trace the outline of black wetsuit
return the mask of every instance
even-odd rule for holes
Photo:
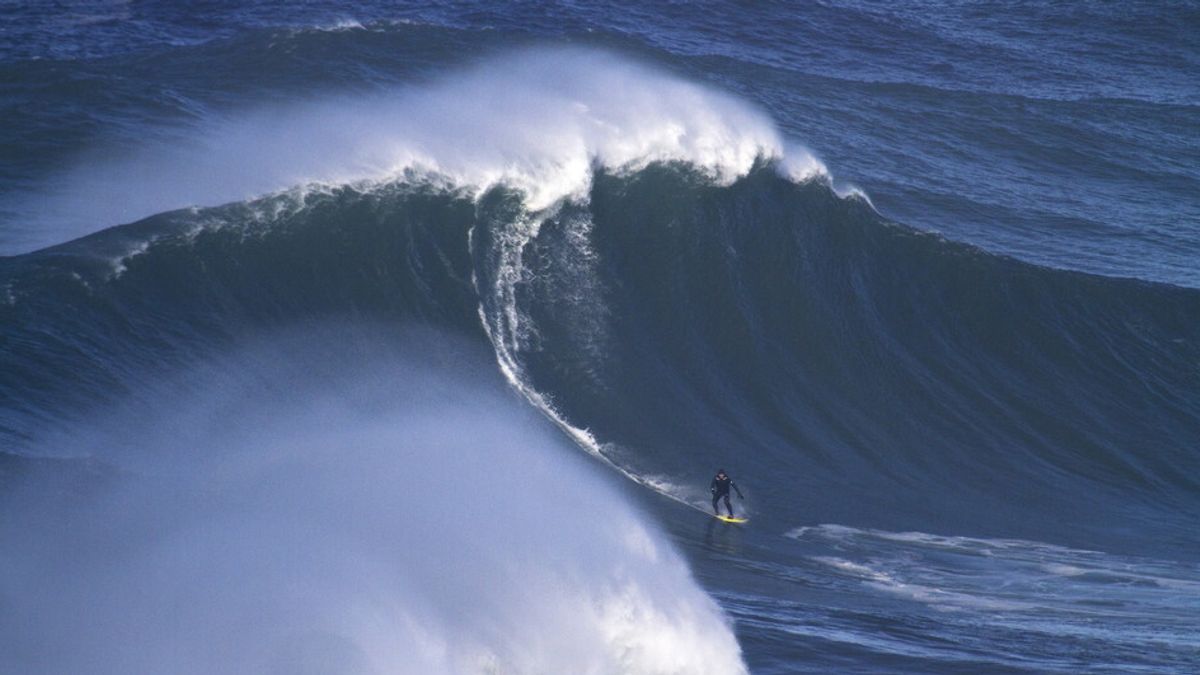
[[[734,516],[730,500],[730,488],[737,492],[739,498],[743,498],[742,494],[730,477],[726,475],[725,477],[715,476],[710,485],[710,490],[713,495],[712,505],[715,513],[719,515],[718,502],[723,497],[725,505],[730,517]]]

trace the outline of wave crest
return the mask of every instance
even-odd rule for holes
[[[524,191],[530,210],[542,210],[565,198],[585,199],[595,166],[612,171],[638,170],[656,162],[683,162],[698,168],[720,184],[729,184],[762,160],[787,159],[780,167],[789,175],[808,177],[825,171],[819,160],[799,146],[786,145],[770,117],[745,101],[614,54],[589,49],[539,48],[513,53],[462,71],[434,85],[409,87],[366,97],[339,96],[303,105],[263,108],[204,126],[185,144],[156,143],[114,162],[106,155],[86,161],[64,181],[60,194],[38,200],[47,243],[172,209],[242,200],[300,186],[323,186],[395,181],[418,173],[479,194],[498,184]]]

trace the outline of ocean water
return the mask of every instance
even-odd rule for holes
[[[603,3],[5,2],[0,3],[0,672],[26,673],[1184,673],[1200,671],[1200,6],[1193,3]],[[745,495],[741,527],[710,518],[707,485],[717,466],[729,470]]]

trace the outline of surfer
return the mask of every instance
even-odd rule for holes
[[[718,469],[716,475],[712,480],[710,484],[710,490],[713,496],[712,503],[715,515],[719,515],[718,501],[723,497],[725,505],[730,517],[734,516],[729,493],[731,488],[736,492],[739,498],[744,500],[744,497],[736,485],[723,469]]]

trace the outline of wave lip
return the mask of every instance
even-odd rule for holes
[[[115,161],[99,150],[66,176],[52,194],[35,196],[37,207],[28,209],[48,238],[81,234],[180,207],[226,203],[305,186],[311,189],[421,177],[480,194],[499,184],[524,191],[529,210],[540,211],[565,198],[586,199],[594,167],[631,172],[657,162],[686,162],[724,185],[747,173],[759,161],[789,157],[788,170],[801,175],[824,171],[824,167],[804,149],[785,144],[772,120],[757,108],[726,94],[608,52],[578,48],[530,48],[455,72],[433,86],[412,86],[363,98],[337,97],[305,105],[264,108],[200,126],[190,141],[179,145],[150,145]]]

